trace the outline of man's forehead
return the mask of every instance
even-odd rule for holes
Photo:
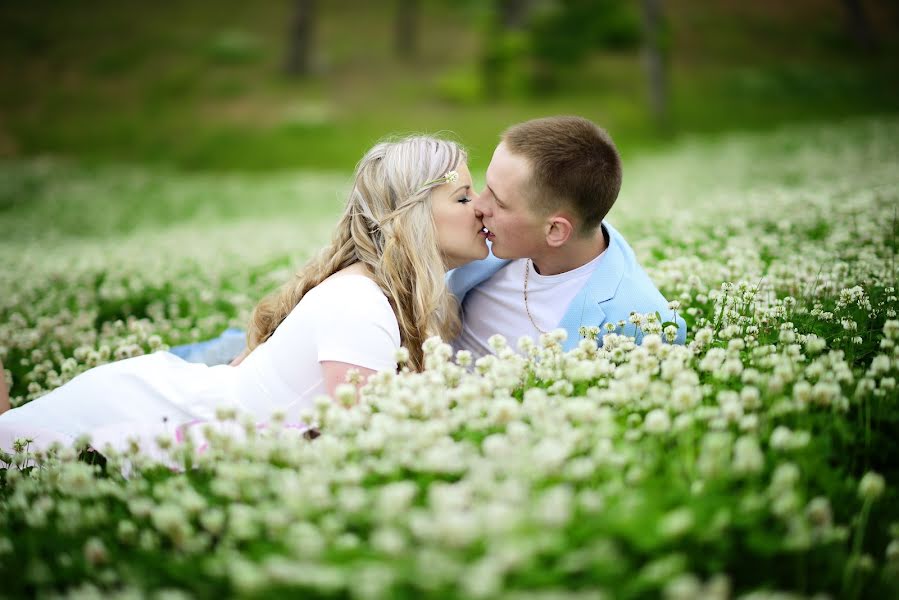
[[[526,158],[510,151],[503,141],[496,147],[491,161],[488,166],[486,176],[488,185],[494,188],[498,186],[505,188],[519,183],[528,177],[530,173],[530,166]]]

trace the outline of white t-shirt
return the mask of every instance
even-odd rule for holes
[[[462,331],[453,343],[455,350],[468,350],[477,358],[492,352],[487,342],[493,334],[502,334],[513,348],[519,338],[526,335],[535,338],[541,334],[531,322],[525,308],[523,291],[525,271],[529,264],[528,285],[528,308],[537,326],[544,331],[550,331],[556,328],[564,316],[572,300],[587,282],[602,259],[604,252],[589,262],[575,269],[560,274],[544,276],[536,272],[532,263],[525,259],[513,260],[467,294],[462,305]]]
[[[241,372],[241,401],[252,404],[254,413],[263,415],[275,410],[286,411],[288,418],[296,419],[302,410],[311,406],[315,397],[326,393],[320,361],[334,361],[348,363],[378,371],[396,369],[396,351],[400,345],[400,335],[396,317],[386,297],[375,282],[366,276],[357,274],[340,274],[326,280],[308,292],[267,341],[252,352],[237,369]]]

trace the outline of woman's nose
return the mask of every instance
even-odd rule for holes
[[[475,210],[476,215],[480,218],[484,216],[487,211],[487,203],[485,199],[486,194],[476,194],[472,202],[472,205]]]

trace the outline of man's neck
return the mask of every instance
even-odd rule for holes
[[[530,257],[538,274],[547,276],[561,274],[575,269],[586,264],[601,254],[608,246],[608,242],[604,228],[598,227],[593,235],[578,239],[570,240],[562,248],[550,248],[539,256]]]

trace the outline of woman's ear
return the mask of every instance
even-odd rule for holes
[[[557,248],[566,243],[571,236],[574,230],[573,226],[569,219],[559,215],[555,215],[549,218],[546,233],[546,243],[551,247]]]

